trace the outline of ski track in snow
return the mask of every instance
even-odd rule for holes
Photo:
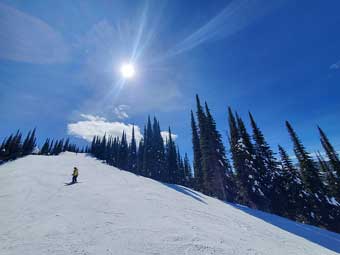
[[[84,255],[101,254],[105,255],[116,254],[128,255],[147,254],[174,254],[199,255],[236,254],[249,255],[264,254],[317,255],[338,254],[340,245],[340,235],[324,230],[297,223],[272,215],[260,212],[241,206],[228,204],[183,187],[161,183],[114,168],[83,154],[64,153],[58,156],[29,156],[0,166],[0,254],[8,255],[67,254]],[[287,225],[287,229],[302,229],[315,238],[322,238],[323,246],[287,231],[267,222],[266,217],[273,221],[282,222]],[[73,166],[77,166],[79,170],[79,184],[65,186],[64,184],[70,181]],[[261,214],[262,219],[251,215]]]

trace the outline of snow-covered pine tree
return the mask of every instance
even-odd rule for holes
[[[238,189],[237,199],[240,203],[245,204],[253,208],[256,208],[264,210],[268,210],[268,201],[265,195],[261,189],[260,181],[256,167],[256,155],[248,133],[243,122],[240,117],[236,114],[236,119],[230,107],[228,108],[229,116],[229,139],[233,162],[234,169],[236,173],[236,178]]]
[[[335,199],[339,201],[340,201],[339,196],[340,192],[338,189],[338,185],[336,176],[333,171],[330,165],[326,162],[324,158],[319,151],[316,154],[316,155],[318,162],[322,175],[323,176],[321,176],[327,192],[327,194],[331,199]]]
[[[329,228],[334,227],[334,216],[338,214],[338,210],[331,204],[327,195],[326,189],[321,179],[319,174],[319,170],[316,165],[309,153],[308,153],[298,137],[296,133],[288,121],[286,121],[286,126],[287,128],[294,146],[294,152],[296,156],[299,163],[300,169],[301,174],[305,189],[309,194],[311,203],[307,206],[310,210],[310,215],[313,220],[311,223],[321,226],[325,226]]]
[[[277,160],[274,155],[274,154],[269,145],[266,141],[262,132],[256,123],[251,113],[249,111],[249,116],[251,125],[253,132],[253,139],[255,142],[254,147],[257,159],[257,168],[262,191],[263,191],[267,198],[269,199],[270,203],[271,210],[275,211],[278,213],[282,208],[279,197],[281,192],[279,183],[281,182],[281,178],[280,169],[278,169],[278,164]]]
[[[319,127],[318,128],[320,135],[320,140],[329,161],[330,167],[330,171],[332,171],[328,173],[329,181],[331,181],[332,182],[331,186],[333,196],[335,196],[339,203],[340,201],[340,161],[338,153],[336,151],[326,135],[323,130]]]
[[[278,148],[281,160],[280,163],[282,175],[281,182],[278,183],[282,192],[280,195],[279,202],[282,203],[283,216],[306,223],[310,222],[310,218],[308,206],[311,203],[308,201],[309,197],[304,188],[300,173],[291,160],[286,152],[283,147],[279,145]]]

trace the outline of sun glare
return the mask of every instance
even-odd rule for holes
[[[126,64],[122,64],[120,70],[122,77],[126,79],[130,79],[134,77],[135,75],[135,68],[133,64],[129,63],[124,63]]]

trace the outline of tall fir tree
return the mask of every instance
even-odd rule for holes
[[[323,130],[319,127],[318,128],[320,136],[320,140],[323,147],[328,158],[330,167],[326,170],[328,170],[327,175],[327,180],[329,183],[329,187],[331,195],[335,197],[338,201],[340,204],[340,161],[339,156]]]
[[[286,152],[283,147],[279,145],[278,147],[281,160],[282,178],[281,177],[282,182],[278,183],[280,185],[281,191],[279,202],[282,206],[281,208],[283,213],[281,215],[292,219],[297,220],[304,222],[310,222],[310,215],[307,206],[311,203],[307,200],[310,198],[306,194],[300,173],[291,160]]]
[[[49,140],[50,142],[49,138],[47,138],[44,143],[42,147],[41,146],[40,154],[43,155],[48,155],[49,153],[49,142],[50,144]]]
[[[237,201],[241,203],[245,204],[253,208],[268,210],[268,202],[262,190],[260,185],[259,178],[256,167],[256,155],[248,133],[241,118],[236,115],[236,119],[230,107],[228,108],[229,118],[229,136],[230,148],[232,156],[234,169],[236,173],[236,179],[238,190],[237,197]]]
[[[142,138],[139,143],[137,155],[137,174],[140,175],[144,175],[143,172],[143,167],[144,163],[143,165],[144,153],[144,142],[143,138]]]
[[[186,186],[192,188],[193,186],[193,182],[192,171],[189,159],[187,153],[185,153],[184,160],[184,169],[185,181],[184,186]]]
[[[217,197],[225,201],[233,201],[235,189],[234,184],[234,179],[230,164],[226,156],[225,148],[222,142],[222,139],[220,134],[217,130],[215,121],[212,116],[208,107],[207,103],[205,101],[206,123],[207,133],[209,144],[209,155],[207,155],[209,158],[209,169],[207,169],[207,175],[211,175],[206,179],[211,181],[209,185],[210,191],[212,195]]]
[[[128,169],[128,145],[126,135],[124,131],[123,132],[120,143],[118,155],[118,163],[117,167],[121,169],[126,170]]]
[[[143,165],[143,172],[146,177],[150,177],[153,178],[153,159],[153,149],[152,144],[153,132],[151,123],[150,116],[148,118],[146,130],[144,134],[144,146]]]
[[[202,155],[200,147],[200,142],[198,130],[195,120],[193,112],[191,110],[191,123],[192,135],[193,155],[193,159],[194,177],[194,181],[193,185],[196,190],[201,191],[202,191],[203,183],[203,177],[201,161],[202,159]]]
[[[324,187],[322,183],[319,175],[319,171],[317,168],[315,163],[309,153],[308,153],[290,124],[287,120],[286,122],[286,126],[294,146],[294,152],[299,163],[303,180],[306,188],[310,193],[315,195],[320,198],[324,196]]]
[[[209,156],[210,152],[209,143],[210,145],[209,136],[209,132],[207,128],[206,118],[207,120],[207,118],[200,102],[198,95],[196,95],[197,118],[198,122],[199,134],[199,138],[201,157],[201,178],[200,183],[202,183],[202,185],[200,189],[200,191],[208,195],[210,195],[210,187],[206,187],[212,183],[210,179],[211,175],[208,175],[208,171],[210,171],[209,164],[209,160],[210,160]]]
[[[154,179],[162,181],[164,177],[163,178],[162,173],[164,166],[164,142],[161,133],[160,126],[158,120],[154,117],[153,125],[152,142],[153,159],[152,170],[152,174]]]
[[[319,174],[319,170],[316,165],[314,161],[301,142],[296,133],[288,121],[286,121],[286,126],[292,140],[294,148],[294,152],[299,163],[300,170],[304,186],[306,190],[310,196],[310,204],[307,206],[310,210],[311,224],[322,225],[330,228],[334,226],[332,226],[334,215],[338,213],[328,201],[326,189],[321,179]]]
[[[166,146],[166,172],[167,175],[165,181],[164,179],[165,182],[174,183],[178,183],[178,170],[177,155],[176,146],[172,138],[172,135],[170,127],[169,128],[168,134],[169,133]]]
[[[133,124],[132,131],[132,135],[131,142],[129,148],[129,159],[128,161],[129,165],[128,169],[132,172],[136,174],[137,174],[137,146],[135,136],[134,126]]]

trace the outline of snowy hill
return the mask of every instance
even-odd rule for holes
[[[204,254],[304,254],[313,255],[338,254],[340,250],[340,235],[314,227],[296,223],[279,217],[243,207],[225,203],[180,186],[164,184],[108,166],[90,157],[80,154],[65,153],[59,156],[29,156],[0,166],[0,254],[10,255],[15,254],[35,255],[44,254],[80,254],[84,255],[95,254],[193,254],[197,255]],[[67,186],[63,183],[70,181],[73,166],[78,166],[80,175],[78,184]]]

